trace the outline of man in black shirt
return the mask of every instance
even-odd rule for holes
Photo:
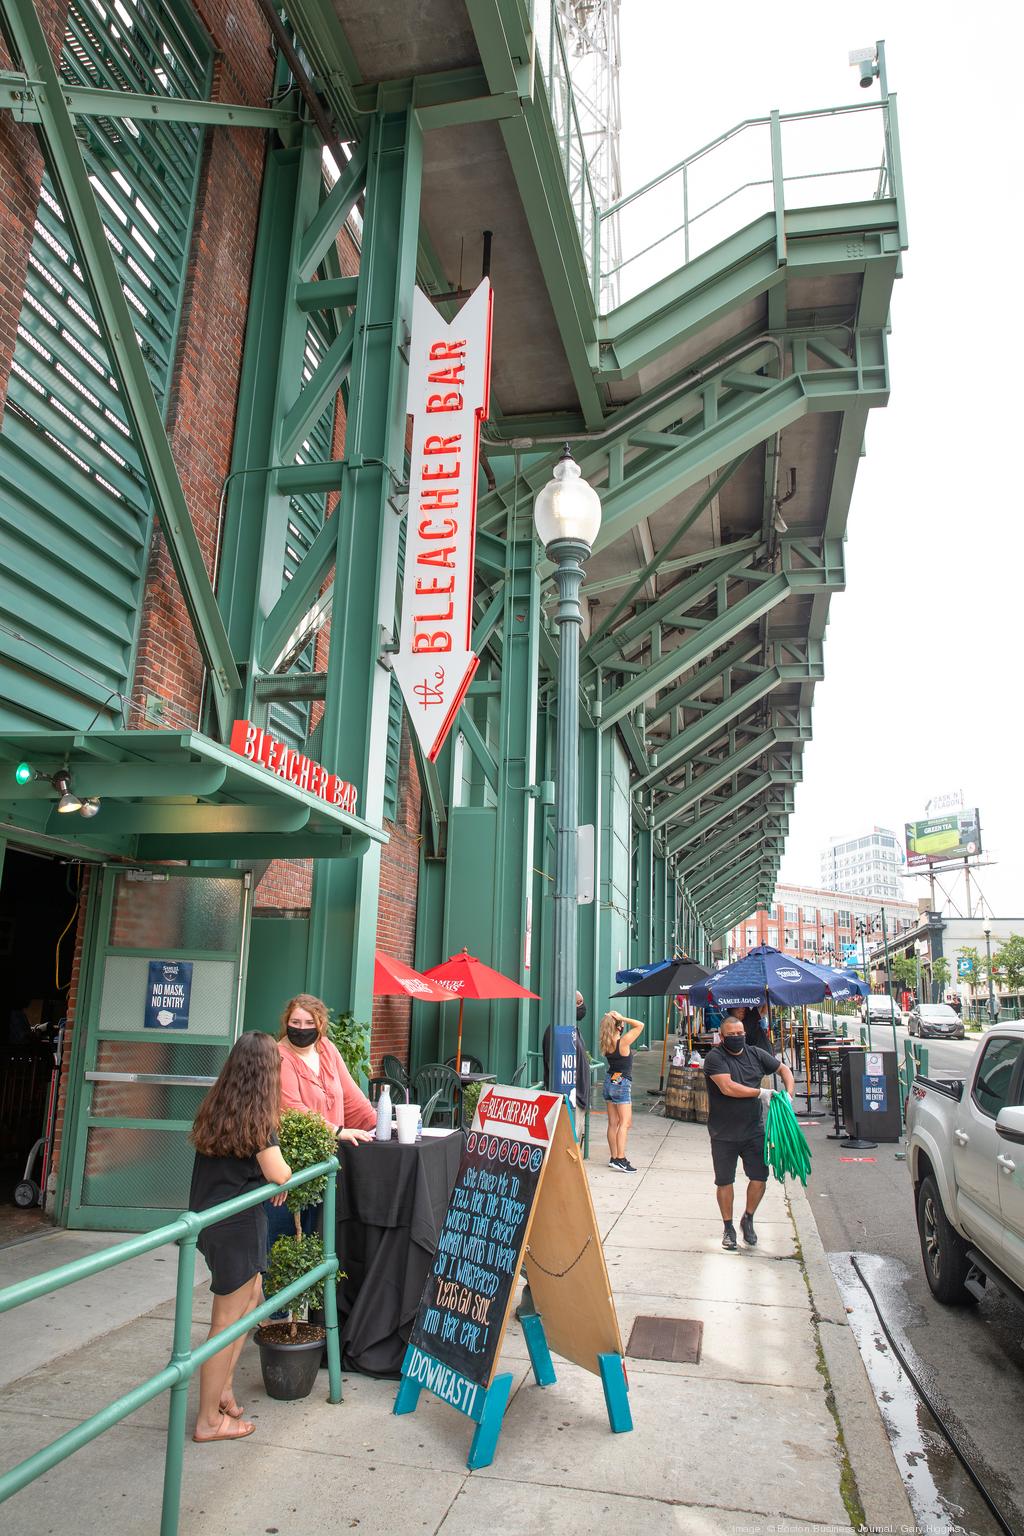
[[[752,1220],[765,1191],[769,1171],[764,1156],[764,1129],[761,1100],[769,1098],[769,1091],[760,1089],[762,1076],[779,1074],[790,1096],[795,1085],[791,1070],[771,1053],[746,1043],[743,1021],[738,1010],[725,1015],[720,1030],[722,1044],[708,1052],[703,1067],[708,1087],[710,1135],[718,1204],[724,1223],[722,1247],[735,1251],[737,1244],[733,1218],[734,1186],[737,1162],[740,1157],[748,1180],[745,1212],[740,1223],[745,1244],[755,1246],[757,1239]]]

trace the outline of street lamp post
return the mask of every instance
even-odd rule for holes
[[[580,595],[585,565],[601,524],[601,500],[583,477],[567,446],[554,470],[553,479],[538,492],[534,508],[535,526],[549,560],[554,564],[559,600],[555,616],[559,631],[558,699],[557,704],[555,825],[556,836],[554,884],[552,1046],[549,1057],[549,1086],[568,1095],[575,1088],[575,1054],[574,1043],[577,943],[577,869],[579,709],[579,657],[582,610]]]
[[[991,923],[987,919],[983,928],[986,945],[986,969],[988,989],[989,1023],[991,1027],[996,1021],[996,1016],[991,957]]]
[[[868,987],[870,996],[870,978],[867,965],[866,946],[865,938],[866,932],[866,925],[863,917],[857,917],[857,927],[860,939],[863,977],[865,983]],[[865,999],[867,1038],[868,1049],[872,1050],[871,1021],[870,1003]]]

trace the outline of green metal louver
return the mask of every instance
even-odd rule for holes
[[[0,531],[5,547],[0,599],[0,727],[107,723],[123,717],[119,695],[128,691],[152,517],[150,497],[61,208],[45,178],[38,208],[0,444]],[[190,241],[203,129],[187,123],[80,118],[85,159],[157,398],[164,402],[171,374]],[[95,0],[70,0],[60,70],[68,84],[206,100],[212,53],[188,6],[149,0],[116,0],[110,10]]]

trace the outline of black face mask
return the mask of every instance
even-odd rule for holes
[[[738,1036],[722,1036],[722,1043],[725,1049],[733,1054],[739,1054],[746,1046],[745,1036],[742,1035]]]
[[[587,1010],[585,1003],[581,1003],[577,1005],[576,1012],[577,1023],[583,1021],[586,1016]]]
[[[286,1030],[289,1043],[298,1048],[304,1048],[315,1044],[319,1037],[319,1030],[314,1026],[303,1028],[288,1025]]]

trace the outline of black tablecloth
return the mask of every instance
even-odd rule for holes
[[[465,1144],[461,1131],[444,1137],[428,1137],[413,1145],[373,1142],[340,1149],[337,1188],[337,1247],[341,1268],[346,1273],[337,1290],[343,1363],[346,1368],[377,1376],[398,1377],[411,1328],[431,1265]]]

